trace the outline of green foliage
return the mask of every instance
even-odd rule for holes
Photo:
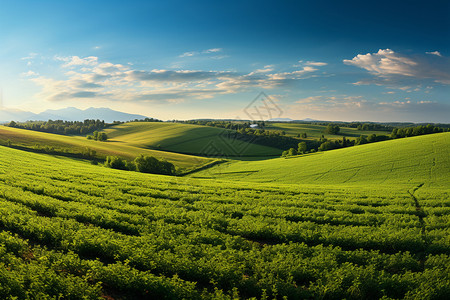
[[[306,153],[307,149],[308,150],[306,142],[300,142],[298,145],[298,153]]]
[[[108,156],[106,157],[105,166],[107,167],[115,169],[124,170],[128,170],[127,165],[125,160],[117,156]]]
[[[136,166],[136,170],[143,173],[149,173],[167,175],[172,175],[175,173],[175,169],[174,165],[168,162],[163,160],[159,160],[154,157],[142,155],[141,155],[134,160],[134,165]]]
[[[331,123],[329,124],[328,124],[325,130],[325,134],[326,133],[334,135],[337,135],[340,131],[340,127],[337,125]]]
[[[51,133],[70,135],[82,135],[97,130],[106,128],[108,125],[104,121],[96,120],[89,120],[87,119],[83,121],[65,121],[61,120],[37,121],[30,121],[17,123],[12,120],[7,126],[12,127],[30,130]]]

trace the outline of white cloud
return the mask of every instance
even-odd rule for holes
[[[92,56],[81,58],[77,56],[65,57],[55,56],[55,59],[60,61],[64,61],[63,67],[69,67],[85,65],[86,66],[92,66],[98,64],[98,57]]]
[[[370,84],[387,85],[400,82],[406,78],[417,80],[431,79],[436,82],[446,84],[450,84],[450,60],[441,56],[439,63],[433,62],[421,57],[410,57],[399,54],[390,49],[381,49],[376,53],[359,54],[352,59],[342,61],[348,65],[352,65],[366,70],[380,79],[358,81],[356,84]]]
[[[209,49],[202,51],[202,53],[214,53],[221,52],[222,50],[222,48],[213,48]]]
[[[39,76],[39,74],[33,71],[30,70],[21,74],[22,76],[27,77]]]
[[[193,51],[195,52],[186,52],[178,56],[181,57],[190,57],[195,55],[199,53],[197,52]]]
[[[29,56],[23,57],[20,59],[22,60],[31,60],[37,57],[38,53],[37,53],[32,52],[27,55]]]
[[[210,48],[212,49],[208,49],[201,51],[192,51],[186,52],[178,56],[181,58],[186,57],[191,57],[200,55],[205,54],[216,54],[220,52],[224,49],[220,48]],[[218,59],[221,59],[227,57],[229,57],[225,55],[217,55],[210,58]]]
[[[327,64],[328,63],[322,62],[317,62],[311,61],[307,61],[305,64],[305,65],[310,66],[326,66]],[[303,61],[298,61],[301,62]]]
[[[431,52],[426,52],[426,54],[435,55],[441,57],[442,57],[441,53],[438,51],[435,51]]]
[[[70,56],[68,57],[55,57],[55,61],[59,63],[61,74],[55,79],[51,77],[32,73],[25,74],[36,84],[42,88],[37,97],[50,101],[61,101],[73,99],[95,99],[107,101],[166,101],[176,103],[189,99],[207,99],[222,94],[231,94],[254,89],[270,89],[281,86],[286,86],[297,80],[308,78],[319,69],[311,66],[305,66],[300,69],[284,72],[276,72],[274,65],[268,65],[248,73],[239,73],[235,71],[193,70],[186,69],[176,70],[155,69],[151,70],[140,70],[130,65],[115,64],[110,62],[100,62],[98,58],[94,56],[84,57]]]

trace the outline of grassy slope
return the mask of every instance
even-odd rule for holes
[[[244,162],[234,162],[226,164],[193,174],[192,177],[200,177],[249,181],[290,183],[327,184],[363,184],[370,185],[396,183],[415,184],[426,183],[444,187],[450,185],[450,133],[437,134],[393,140],[318,153],[290,158],[278,158],[264,161]]]
[[[391,299],[403,298],[406,292],[412,298],[423,298],[424,293],[439,292],[438,296],[428,298],[443,299],[449,288],[448,190],[449,134],[437,134],[339,150],[308,157],[260,162],[273,167],[276,161],[289,164],[264,172],[273,176],[276,171],[292,177],[292,166],[305,159],[315,159],[310,168],[324,168],[317,160],[322,159],[336,167],[323,175],[323,186],[285,185],[276,183],[226,182],[154,175],[115,170],[65,158],[27,152],[0,146],[0,237],[7,241],[0,256],[5,267],[2,276],[7,279],[5,287],[21,274],[26,274],[25,289],[33,295],[42,287],[51,295],[65,294],[64,284],[72,285],[75,293],[88,294],[87,286],[102,282],[100,294],[106,298],[141,299],[161,299],[168,291],[173,299],[197,299],[207,286],[211,292],[216,285],[230,294],[233,287],[238,286],[241,298],[262,297],[261,291],[280,286],[278,296],[290,295],[289,299],[364,299],[381,297],[386,288]],[[367,184],[344,188],[336,183],[341,182],[340,165],[351,164],[360,166],[360,175],[374,162],[388,161],[404,168],[393,168],[389,187]],[[431,179],[446,186],[446,192],[418,199],[424,209],[427,238],[423,238],[421,223],[409,194],[396,182],[403,182],[411,174],[425,178],[434,162]],[[23,253],[15,254],[14,250],[21,244],[30,244]],[[370,172],[374,183],[379,182],[378,173]],[[45,247],[53,252],[51,257],[41,250]],[[196,287],[193,295],[187,290],[191,286]],[[76,279],[84,284],[74,285]],[[170,281],[176,273],[178,279]],[[428,190],[427,184],[421,190]]]
[[[310,124],[292,123],[268,123],[265,129],[272,130],[281,130],[285,131],[287,136],[297,137],[298,134],[307,133],[308,139],[319,139],[323,135],[328,139],[340,139],[344,136],[349,139],[355,139],[361,135],[369,135],[373,134],[382,135],[389,135],[391,132],[379,131],[360,131],[355,128],[351,128],[341,127],[340,134],[336,135],[325,134],[324,132],[327,126]]]
[[[109,137],[115,141],[140,147],[146,147],[182,153],[206,155],[210,155],[217,151],[219,155],[224,154],[228,156],[250,156],[273,155],[279,155],[281,150],[274,148],[231,139],[226,135],[230,131],[220,128],[187,124],[171,123],[125,123],[105,130]]]
[[[177,166],[183,168],[187,168],[198,167],[214,160],[213,159],[160,151],[142,148],[129,144],[114,141],[100,142],[88,140],[84,137],[76,136],[67,136],[33,131],[0,126],[0,141],[11,140],[12,144],[21,146],[32,147],[36,144],[43,146],[55,147],[55,149],[59,149],[64,148],[74,152],[81,152],[83,148],[87,147],[96,151],[100,156],[113,155],[117,155],[130,160],[141,154],[146,154],[160,158],[164,158],[173,163]]]

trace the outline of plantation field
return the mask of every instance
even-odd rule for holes
[[[289,158],[279,158],[261,161],[241,162],[232,162],[221,165],[190,175],[194,177],[264,182],[324,184],[365,185],[376,187],[381,184],[392,184],[409,186],[423,184],[427,186],[450,187],[450,133],[439,133],[427,135],[386,141],[340,149],[297,156]]]
[[[362,135],[368,136],[372,134],[381,135],[388,135],[392,132],[384,131],[358,130],[355,128],[344,127],[340,127],[340,131],[338,135],[333,135],[325,133],[326,126],[322,125],[309,124],[295,123],[266,123],[265,129],[270,130],[276,130],[285,131],[286,135],[293,137],[297,137],[298,134],[307,133],[307,139],[311,140],[315,139],[319,139],[323,134],[325,138],[330,140],[341,139],[344,137],[348,139],[353,140]]]
[[[8,127],[4,126],[0,126],[0,143],[5,145],[7,140],[10,140],[13,146],[22,146],[32,148],[38,145],[41,147],[52,147],[57,151],[63,152],[82,153],[83,149],[88,148],[96,151],[98,156],[103,157],[110,155],[119,156],[128,160],[132,160],[141,154],[145,154],[159,158],[164,158],[179,168],[188,169],[197,168],[214,161],[214,159],[167,152],[138,147],[131,144],[121,143],[113,141],[101,142],[86,139],[86,137],[76,136],[68,136],[41,132]]]
[[[235,139],[232,135],[233,131],[220,128],[188,124],[172,123],[154,123],[137,122],[117,125],[107,129],[105,131],[112,140],[125,144],[130,144],[138,147],[145,148],[160,149],[164,151],[171,151],[175,152],[207,156],[212,156],[216,155],[220,156],[235,157],[269,156],[280,155],[281,150],[271,147],[260,145],[245,141]]]
[[[0,297],[37,298],[92,299],[208,299],[268,298],[309,299],[445,299],[450,293],[450,211],[448,180],[448,173],[437,168],[424,185],[404,177],[413,169],[405,167],[405,172],[396,171],[398,183],[390,177],[381,184],[342,185],[339,180],[317,181],[321,185],[231,182],[162,176],[115,170],[65,158],[27,152],[0,146]],[[427,141],[436,147],[436,153],[443,152],[437,147],[447,147],[441,156],[437,155],[436,165],[448,162],[443,156],[448,150],[448,133],[392,141],[388,143],[415,141],[428,150]],[[367,160],[371,144],[343,150],[363,151]],[[428,159],[417,160],[414,150],[404,155],[422,165]],[[401,165],[407,165],[392,147],[391,152]],[[337,150],[318,155],[330,161],[325,155],[341,151]],[[305,158],[281,160],[295,162]]]

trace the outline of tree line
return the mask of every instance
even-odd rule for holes
[[[74,135],[80,135],[87,134],[93,132],[97,130],[101,130],[111,125],[102,120],[87,119],[83,121],[70,121],[56,120],[40,121],[36,121],[18,122],[12,121],[6,126],[17,128],[38,131],[57,134]]]

